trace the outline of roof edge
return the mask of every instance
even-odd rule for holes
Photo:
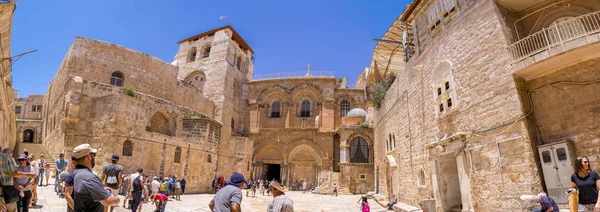
[[[221,27],[210,30],[193,36],[189,37],[178,42],[176,43],[179,44],[188,41],[204,37],[205,36],[211,34],[213,34],[218,31],[225,29],[230,29],[232,32],[232,39],[236,41],[242,48],[247,49],[253,54],[254,54],[254,52],[251,48],[245,41],[230,24],[225,26]]]

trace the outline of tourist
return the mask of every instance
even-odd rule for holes
[[[171,197],[173,195],[171,191],[171,179],[168,177],[165,178],[166,182],[166,187],[167,191],[166,195],[169,197]]]
[[[146,203],[148,200],[150,193],[149,195],[149,191],[148,184],[149,184],[148,177],[145,175],[143,175],[144,180],[145,178],[143,185],[142,202],[142,203]],[[142,211],[142,208],[143,204],[140,204],[140,210],[138,211]]]
[[[181,182],[178,180],[177,180],[174,187],[175,187],[175,196],[176,200],[180,201],[181,186]]]
[[[302,185],[302,192],[305,193],[307,188],[307,182],[305,181],[301,181]]]
[[[558,206],[553,199],[545,195],[537,195],[535,199],[534,198],[535,202],[542,204],[541,205],[541,211],[544,212],[559,212],[560,210]]]
[[[123,174],[123,182],[121,185],[120,190],[123,194],[125,197],[123,201],[123,208],[129,208],[131,204],[127,205],[126,204],[130,203],[127,201],[131,198],[130,195],[130,174],[127,174],[125,171]]]
[[[211,211],[218,212],[241,212],[241,202],[243,196],[241,190],[243,188],[245,180],[243,175],[239,173],[234,173],[231,177],[231,182],[226,186],[219,190],[209,204]]]
[[[181,195],[184,195],[185,194],[185,190],[186,184],[187,183],[185,179],[186,178],[182,178],[180,182],[181,182]]]
[[[58,189],[59,183],[60,181],[58,179],[61,172],[66,171],[66,168],[68,164],[68,161],[64,159],[64,153],[60,153],[59,155],[59,159],[55,160],[54,169],[55,167],[55,192],[59,192]]]
[[[73,164],[74,168],[67,176],[65,180],[65,199],[67,202],[67,212],[73,212],[74,206],[73,197],[74,193],[73,185],[74,187],[74,178],[77,172],[77,168],[78,169],[84,168],[81,166],[77,166],[76,163],[75,158],[72,154],[71,160],[71,164]]]
[[[119,160],[119,156],[118,154],[114,154],[111,158],[111,163],[107,164],[105,164],[102,170],[100,180],[101,178],[101,182],[103,182],[106,187],[110,187],[114,193],[118,194],[119,192],[119,186],[122,181],[123,177],[122,175],[123,169],[122,165],[118,164]],[[113,212],[114,208],[114,206],[110,206],[110,212]],[[105,208],[105,211],[108,211],[108,208]]]
[[[174,199],[176,194],[176,192],[175,194],[177,179],[176,181],[176,176],[172,176],[171,181],[171,185],[169,193],[170,191],[170,193],[173,197]]]
[[[370,212],[370,207],[368,201],[367,196],[362,196],[359,200],[359,201],[361,205],[360,208],[361,206],[361,212]]]
[[[165,212],[166,205],[168,200],[168,196],[165,195],[160,193],[156,193],[158,194],[152,194],[153,196],[151,197],[152,201],[152,204],[156,204],[156,208],[155,212]]]
[[[247,183],[246,181],[246,197],[248,197],[250,192],[251,192],[251,187],[253,186],[253,182],[251,178],[250,181],[249,179]]]
[[[585,157],[578,157],[575,166],[575,173],[571,177],[572,187],[577,189],[578,199],[578,211],[600,211],[600,202],[598,192],[598,187],[600,187],[600,177],[597,172],[591,170],[590,165],[589,158]]]
[[[168,178],[164,178],[161,183],[159,188],[159,192],[157,193],[160,193],[164,195],[168,196],[167,189],[167,182]]]
[[[337,185],[335,182],[333,185],[333,193],[331,193],[331,197],[332,195],[333,197],[334,193],[337,198]],[[312,188],[311,191],[312,193]]]
[[[74,192],[73,196],[74,202],[74,212],[100,212],[104,211],[104,208],[119,203],[119,199],[117,195],[114,194],[110,188],[104,188],[100,180],[91,170],[95,165],[95,158],[97,150],[92,148],[89,144],[82,144],[73,149],[73,154],[77,164],[75,177],[74,178]]]
[[[158,181],[158,177],[154,177],[152,183],[151,188],[152,194],[154,194],[158,193],[160,185],[160,182]]]
[[[42,186],[43,184],[44,177],[46,169],[46,166],[47,164],[44,158],[44,155],[42,154],[41,153],[40,158],[38,161],[39,167],[39,172],[38,176],[39,180],[39,186]],[[46,180],[48,180],[47,178]]]
[[[39,178],[39,164],[35,159],[35,157],[32,153],[29,157],[30,164],[33,170],[33,171],[36,175],[33,179],[33,183],[31,186],[32,198],[30,202],[30,207],[36,206],[37,200],[37,189]]]
[[[4,205],[6,207],[6,211],[11,212],[17,212],[17,203],[20,198],[19,191],[14,185],[14,177],[22,178],[27,177],[35,177],[35,174],[31,172],[30,173],[22,172],[18,171],[18,168],[14,160],[10,155],[3,151],[3,153],[0,153],[0,182],[2,185],[2,198],[0,198],[0,205]],[[13,151],[9,148],[7,148],[9,153]]]
[[[270,184],[269,189],[272,190],[272,194],[274,198],[267,208],[267,212],[293,212],[293,201],[287,196],[285,195],[286,189],[278,183],[275,183],[271,185]]]
[[[51,172],[50,171],[51,165],[48,163],[46,163],[45,168],[46,185],[44,186],[48,186],[49,185],[49,181],[51,176]]]
[[[33,174],[32,176],[14,177],[14,181],[19,192],[20,197],[17,203],[17,210],[21,212],[28,212],[31,196],[32,198],[31,186],[34,182],[32,178]],[[34,171],[30,165],[28,165],[28,159],[26,155],[22,154],[17,158],[18,164],[17,171],[25,173],[31,173],[35,174]]]
[[[259,188],[261,190],[259,190],[262,196],[263,195],[264,197],[264,180],[260,179]]]
[[[398,199],[396,195],[394,194],[392,194],[392,199],[387,203],[387,207],[389,210],[393,210],[393,205],[397,204]]]
[[[143,185],[142,186],[143,178],[142,174],[143,172],[143,168],[139,168],[136,173],[132,174],[130,177],[130,183],[131,181],[130,190],[130,195],[132,196],[133,200],[131,207],[132,211],[136,212],[138,207],[140,204],[142,199]]]

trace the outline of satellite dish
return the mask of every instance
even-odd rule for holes
[[[402,33],[402,43],[405,47],[406,46],[407,38],[407,30],[404,30]]]

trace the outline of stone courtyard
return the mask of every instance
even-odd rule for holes
[[[356,203],[361,195],[343,195],[335,196],[304,193],[297,191],[285,192],[294,202],[294,211],[301,212],[314,212],[318,211],[327,212],[352,211],[359,211],[359,204]],[[196,212],[211,211],[208,207],[209,201],[213,198],[214,194],[194,194],[190,195],[181,195],[181,201],[169,199],[166,211],[179,212]],[[62,212],[66,211],[66,200],[63,198],[59,198],[53,190],[53,186],[38,187],[38,205],[29,211],[36,212]],[[272,201],[273,197],[269,195],[262,196],[257,192],[256,197],[244,197],[242,201],[242,211],[251,212],[266,211],[268,204]],[[371,211],[376,212],[387,211],[371,199],[369,201],[371,207]],[[152,212],[155,206],[150,203],[144,203],[142,212]],[[126,210],[119,206],[115,211],[121,212]],[[121,203],[124,197],[120,195]],[[245,189],[243,192],[245,196]]]

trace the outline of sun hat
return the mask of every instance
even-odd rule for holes
[[[228,184],[238,187],[245,182],[244,176],[242,174],[238,173],[234,173],[231,177],[230,179],[230,183]]]
[[[19,160],[27,160],[28,162],[28,158],[27,155],[23,154],[22,154],[16,159]]]
[[[77,160],[78,159],[81,158],[85,156],[90,153],[96,153],[97,151],[97,150],[92,148],[89,144],[81,144],[73,149],[73,154]]]
[[[278,183],[274,183],[270,185],[269,184],[269,188],[277,189],[278,190],[282,192],[286,192],[288,190],[284,188],[285,187]]]

